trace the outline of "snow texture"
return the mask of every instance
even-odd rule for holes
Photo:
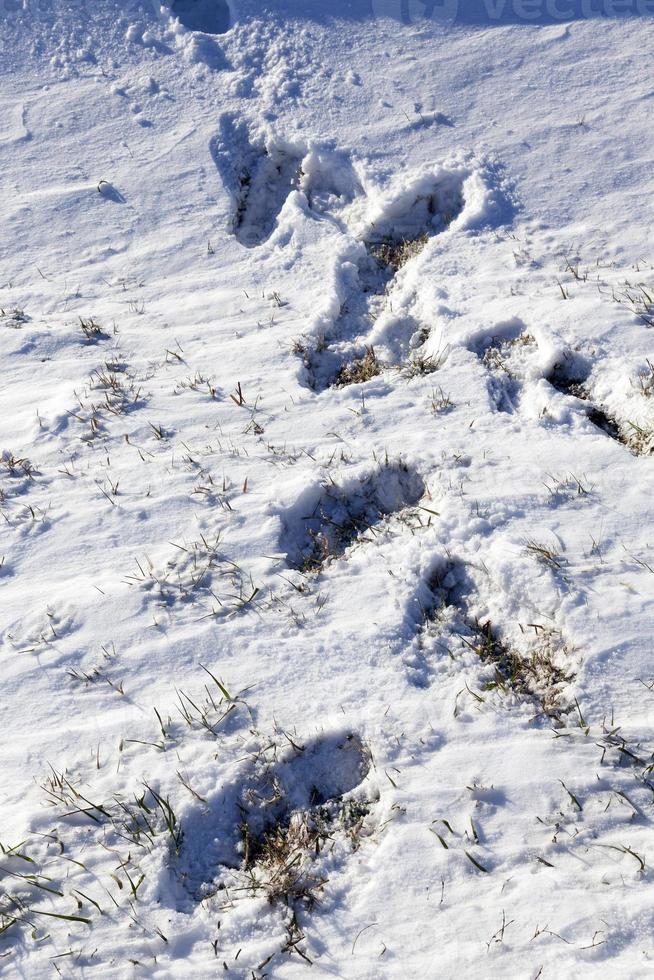
[[[650,977],[653,970],[653,602],[654,312],[650,153],[652,12],[639,5],[518,3],[382,0],[173,0],[0,1],[0,217],[0,645],[3,655],[3,738],[0,826],[0,971],[3,977],[210,977],[485,978]]]

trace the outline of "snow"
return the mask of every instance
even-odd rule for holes
[[[517,3],[403,4],[394,0],[239,3],[62,0],[55,5],[26,2],[3,9],[0,111],[0,351],[0,643],[4,656],[1,812],[0,968],[6,977],[251,976],[425,977],[647,977],[652,973],[652,633],[654,621],[650,486],[654,432],[654,273],[652,264],[649,12],[611,19],[607,3],[564,18],[544,3],[532,21]]]

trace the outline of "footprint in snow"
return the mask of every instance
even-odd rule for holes
[[[463,188],[468,173],[464,168],[442,169],[400,181],[398,188],[376,206],[358,238],[361,243],[359,257],[344,262],[341,273],[346,295],[338,315],[331,326],[328,338],[320,337],[318,343],[308,341],[296,343],[296,352],[303,358],[308,386],[319,392],[328,388],[366,382],[380,373],[387,363],[405,362],[411,373],[428,373],[437,367],[428,356],[419,354],[429,336],[429,328],[406,312],[398,316],[389,315],[389,295],[402,269],[420,254],[432,237],[445,232],[463,210],[465,203]],[[380,359],[376,349],[380,343],[387,357]]]
[[[350,155],[328,143],[309,141],[285,141],[266,134],[254,134],[246,122],[229,113],[221,117],[218,135],[211,141],[210,148],[213,160],[232,199],[230,230],[241,244],[250,248],[265,243],[274,230],[280,213],[289,195],[296,190],[305,195],[307,208],[313,213],[332,221],[343,233],[348,229],[344,215],[350,205],[364,193],[357,169]]]
[[[538,346],[534,337],[528,333],[524,323],[516,319],[503,324],[498,324],[491,336],[487,335],[470,346],[480,359],[487,371],[488,392],[495,409],[500,413],[513,414],[518,410],[521,395],[531,359],[538,351]]]
[[[292,147],[261,140],[252,141],[246,124],[230,115],[221,118],[219,135],[211,141],[211,153],[217,168],[231,196],[233,204],[230,230],[244,247],[253,248],[265,242],[273,232],[279,214],[288,196],[299,184],[302,153]]]
[[[332,482],[310,486],[283,516],[283,531],[280,544],[291,566],[307,573],[320,571],[328,561],[341,557],[350,546],[358,542],[368,541],[377,533],[376,529],[384,519],[418,503],[425,492],[425,483],[416,471],[401,462],[382,465],[376,470],[353,476],[339,484]]]
[[[254,890],[262,889],[270,900],[306,898],[319,881],[313,869],[323,846],[342,831],[352,837],[355,827],[358,832],[370,806],[362,787],[370,769],[370,755],[359,736],[349,731],[323,735],[302,744],[297,739],[267,740],[246,778],[222,788],[208,801],[204,809],[197,808],[183,820],[184,836],[176,861],[176,873],[187,895],[195,901],[201,901],[233,884],[240,871],[245,873]]]
[[[556,363],[546,377],[549,384],[561,393],[577,399],[584,403],[585,414],[591,423],[611,438],[628,446],[635,454],[639,454],[644,448],[646,440],[641,439],[638,428],[622,425],[599,405],[592,401],[590,381],[592,366],[586,358],[572,352],[567,352],[560,362]]]
[[[600,404],[593,399],[591,382],[592,364],[585,356],[573,351],[564,351],[556,362],[544,371],[541,365],[543,359],[538,341],[527,330],[524,324],[517,320],[500,325],[493,334],[472,346],[488,371],[488,387],[492,402],[498,411],[511,414],[518,411],[527,383],[543,379],[558,392],[575,400],[591,424],[612,439],[628,447],[636,455],[650,453],[651,435],[629,421],[616,419]]]

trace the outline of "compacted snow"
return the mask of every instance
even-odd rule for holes
[[[384,0],[193,2],[26,0],[2,5],[0,116],[0,352],[0,642],[3,654],[1,827],[0,972],[6,977],[520,977],[649,977],[654,969],[653,869],[654,545],[651,517],[654,417],[651,116],[653,101],[650,15],[610,19],[581,8],[568,17],[520,15],[521,5],[442,5]]]

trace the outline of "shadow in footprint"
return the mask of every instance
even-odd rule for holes
[[[557,391],[576,398],[585,403],[585,413],[590,422],[611,438],[626,445],[630,445],[630,439],[622,432],[619,423],[603,409],[592,402],[588,385],[588,381],[593,367],[587,359],[575,354],[570,353],[564,360],[554,365],[552,371],[547,375],[546,379]]]
[[[260,141],[251,142],[249,130],[244,122],[235,120],[232,115],[224,115],[220,122],[220,132],[210,145],[212,157],[224,183],[232,198],[233,206],[230,230],[244,247],[253,248],[265,242],[273,232],[279,214],[289,194],[299,186],[301,153],[282,145]]]
[[[546,381],[559,392],[584,399],[588,398],[585,386],[591,372],[592,364],[584,357],[568,351],[561,360],[554,364],[550,372],[546,376]]]
[[[239,869],[247,873],[251,885],[265,889],[270,899],[304,896],[312,880],[300,867],[316,856],[346,808],[354,819],[360,819],[368,809],[366,804],[353,799],[347,807],[345,798],[364,781],[370,768],[369,754],[358,735],[345,732],[325,734],[301,745],[297,740],[282,748],[272,740],[257,759],[249,777],[226,787],[185,819],[183,841],[177,858],[176,873],[189,897],[197,902],[222,889]],[[291,876],[283,861],[289,859],[296,870]]]
[[[370,541],[375,534],[377,526],[387,517],[417,503],[425,493],[425,483],[416,471],[401,463],[382,465],[378,470],[340,484],[332,483],[310,487],[285,516],[281,547],[286,553],[290,565],[304,572],[319,572],[330,559],[341,557],[350,546],[357,542]]]

